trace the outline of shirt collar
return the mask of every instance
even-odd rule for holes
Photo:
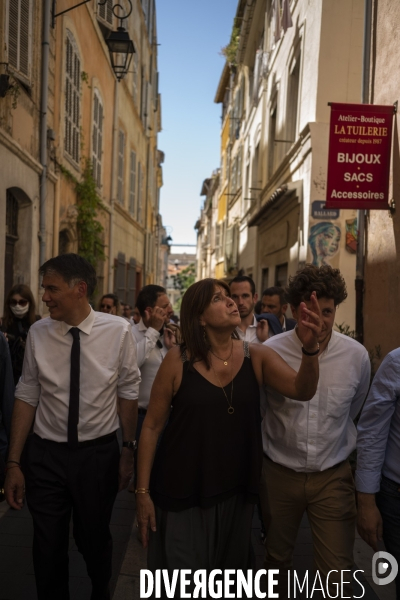
[[[137,326],[139,331],[147,331],[148,328],[145,325],[142,318],[141,318]]]
[[[337,332],[334,331],[336,330],[332,330],[331,337],[326,347],[320,356],[328,354],[330,349],[335,345],[337,337]],[[296,342],[301,349],[302,343],[297,334],[297,325],[294,329],[289,332],[290,333],[291,333]]]
[[[257,316],[253,315],[253,322],[250,326],[249,324],[249,327],[257,327],[258,323],[256,319],[256,317]]]
[[[90,335],[94,323],[95,317],[95,311],[91,308],[89,315],[77,326],[81,332],[86,333],[84,334]],[[64,336],[68,333],[73,326],[66,323],[67,322],[61,321],[61,331]]]

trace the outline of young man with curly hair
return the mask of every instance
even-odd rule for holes
[[[307,512],[312,534],[315,565],[324,584],[330,571],[328,588],[331,595],[340,583],[341,571],[352,569],[356,514],[354,483],[348,458],[356,444],[356,430],[353,421],[360,410],[368,390],[370,375],[370,365],[368,353],[363,346],[353,339],[334,331],[336,309],[347,297],[345,281],[338,270],[326,265],[319,267],[307,265],[290,278],[286,294],[294,316],[297,320],[299,305],[303,300],[308,305],[312,291],[316,292],[322,314],[323,324],[318,350],[320,375],[317,392],[310,402],[300,403],[280,395],[270,387],[266,389],[267,398],[262,426],[264,454],[262,484],[260,495],[264,523],[266,527],[266,568],[280,570],[280,597],[287,597],[287,572],[291,567],[293,551],[302,516]],[[302,356],[302,346],[295,329],[269,339],[264,343],[272,348],[294,369],[298,370]],[[352,597],[352,584],[343,584],[344,597]]]

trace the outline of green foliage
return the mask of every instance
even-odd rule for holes
[[[237,19],[235,19],[233,26],[230,40],[229,44],[221,49],[221,53],[226,59],[231,66],[237,66],[236,57],[237,51],[239,43],[240,33],[240,27]]]
[[[81,180],[79,182],[70,171],[60,164],[59,165],[60,170],[65,178],[74,185],[77,196],[77,206],[78,212],[77,221],[78,243],[78,253],[85,258],[96,268],[99,260],[104,260],[105,256],[103,240],[103,235],[104,228],[98,220],[98,215],[99,211],[105,209],[97,192],[95,181],[93,177],[92,164],[86,157]]]
[[[180,290],[181,295],[176,302],[174,306],[174,310],[179,311],[181,306],[182,298],[187,288],[195,282],[196,272],[195,265],[193,262],[189,265],[179,273],[172,276],[174,289]]]
[[[335,325],[337,329],[341,334],[345,335],[354,339],[356,339],[356,331],[354,330],[350,330],[350,326],[344,323],[340,324],[335,323]]]

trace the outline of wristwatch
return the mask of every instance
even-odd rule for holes
[[[123,441],[122,446],[123,447],[128,448],[134,451],[136,450],[137,446],[137,441],[135,440],[131,441]]]

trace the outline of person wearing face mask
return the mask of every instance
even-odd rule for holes
[[[22,284],[16,284],[10,291],[6,299],[1,329],[6,335],[8,340],[12,363],[14,383],[17,384],[22,372],[22,368],[25,350],[25,344],[27,335],[31,325],[42,317],[35,314],[35,303],[34,298],[29,286]]]

